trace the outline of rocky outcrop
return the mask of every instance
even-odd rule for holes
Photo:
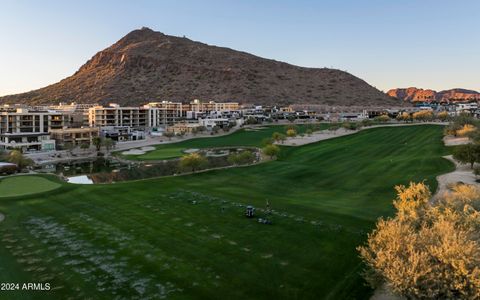
[[[472,90],[460,89],[453,89],[437,92],[433,90],[427,89],[420,89],[413,87],[408,88],[404,88],[392,89],[387,92],[387,95],[402,100],[412,102],[424,101],[427,102],[435,101],[440,102],[465,101],[476,100],[480,100],[480,93]]]

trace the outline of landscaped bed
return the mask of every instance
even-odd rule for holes
[[[155,146],[156,150],[146,152],[143,154],[128,155],[130,154],[119,153],[120,157],[132,160],[157,160],[168,159],[181,156],[185,153],[185,150],[193,148],[196,149],[220,147],[241,146],[248,146],[261,147],[263,139],[270,138],[274,132],[280,132],[284,133],[286,125],[273,125],[271,126],[260,127],[253,130],[247,131],[247,129],[242,129],[231,134],[217,137],[213,136],[208,138],[196,138],[177,143],[165,144]],[[305,131],[305,125],[297,125],[299,134]],[[328,124],[316,124],[324,129],[327,128]]]
[[[369,299],[371,292],[360,275],[363,268],[355,248],[366,239],[378,217],[391,214],[395,185],[424,180],[435,190],[435,176],[453,170],[452,163],[442,158],[447,152],[442,142],[442,127],[425,125],[404,127],[370,129],[351,135],[299,147],[283,147],[278,160],[249,167],[210,171],[197,174],[106,185],[73,185],[42,195],[0,200],[0,210],[7,217],[0,225],[0,282],[49,282],[55,289],[49,293],[11,292],[5,297],[18,299],[89,298],[117,298],[227,299]],[[268,217],[274,224],[266,225],[244,217],[246,204],[257,207],[257,217]],[[197,142],[184,148],[202,148],[212,142]],[[267,216],[265,211],[267,199],[273,212]]]

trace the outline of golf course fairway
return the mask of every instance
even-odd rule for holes
[[[453,170],[453,164],[441,157],[448,153],[442,142],[442,126],[420,125],[412,126],[368,129],[355,134],[298,147],[283,147],[277,160],[249,167],[216,170],[197,174],[103,185],[76,185],[64,183],[59,187],[46,193],[12,197],[0,197],[0,212],[7,217],[0,224],[0,282],[48,282],[52,288],[49,292],[14,291],[3,293],[11,299],[91,298],[101,299],[368,299],[372,292],[361,277],[362,265],[355,247],[365,242],[368,233],[380,216],[390,216],[393,212],[394,185],[424,180],[435,191],[437,184],[435,176]],[[244,216],[245,205],[255,205],[257,217],[264,217],[267,199],[273,212],[268,217],[274,224],[266,225]],[[185,142],[185,148],[200,148],[199,143],[211,145],[215,144],[207,139]],[[242,145],[242,135],[229,137],[235,145]],[[252,142],[246,139],[245,147],[258,142],[261,137]]]

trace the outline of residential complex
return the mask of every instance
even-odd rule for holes
[[[0,148],[6,149],[13,148],[19,148],[25,151],[46,151],[55,149],[55,140],[50,139],[50,131],[56,129],[61,129],[68,126],[68,117],[60,112],[52,111],[33,111],[23,108],[19,108],[15,111],[7,110],[0,112]]]
[[[421,110],[446,111],[451,115],[467,112],[480,117],[480,111],[476,102],[452,103],[448,104],[420,103],[413,107],[390,108],[332,107],[309,105],[295,105],[284,107],[241,106],[236,102],[226,102],[220,103],[212,101],[204,102],[194,100],[188,103],[165,101],[148,103],[142,106],[123,107],[116,104],[105,106],[93,104],[61,104],[53,106],[44,106],[28,107],[20,105],[10,106],[0,106],[0,149],[10,149],[19,148],[25,152],[67,149],[83,145],[91,145],[95,137],[110,138],[118,142],[140,140],[144,139],[148,136],[158,136],[166,132],[180,135],[229,127],[245,122],[250,123],[272,122],[284,119],[315,119],[331,121],[355,121],[373,118],[387,113],[392,119],[402,112],[413,112]]]

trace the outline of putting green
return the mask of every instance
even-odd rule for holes
[[[218,170],[195,174],[105,185],[68,185],[45,195],[32,195],[20,199],[0,201],[0,211],[8,216],[0,225],[0,282],[50,282],[54,290],[47,292],[11,292],[9,299],[123,298],[128,299],[166,298],[177,299],[369,299],[372,292],[360,275],[363,267],[355,247],[363,243],[379,217],[393,214],[394,185],[423,180],[434,190],[437,184],[435,176],[453,170],[453,164],[441,157],[448,152],[442,141],[442,126],[423,126],[369,129],[355,134],[299,147],[284,147],[278,160],[249,167]],[[245,205],[255,205],[258,217],[271,219],[274,225],[266,225],[245,217]],[[267,198],[273,211],[270,216],[264,213]]]
[[[7,197],[22,196],[44,192],[54,190],[62,185],[49,179],[43,176],[23,175],[21,176],[8,177],[0,180],[0,197]]]

